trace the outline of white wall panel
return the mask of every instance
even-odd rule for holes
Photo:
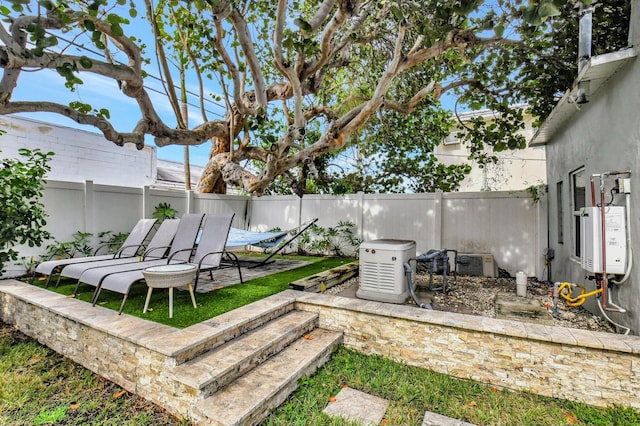
[[[420,253],[433,248],[440,248],[440,228],[435,226],[439,223],[439,204],[440,194],[377,194],[365,196],[363,211],[363,229],[362,236],[363,240],[384,239],[395,239],[416,241],[416,251]]]
[[[481,193],[453,193],[444,195],[442,223],[443,231],[443,246],[464,253],[492,253],[499,267],[508,270],[513,276],[518,271],[523,271],[529,276],[535,276],[539,253],[537,253],[539,226],[536,206],[526,192],[517,193],[501,192],[485,192]]]
[[[214,214],[235,213],[232,226],[237,228],[246,229],[246,220],[250,197],[241,196],[210,194],[200,194],[192,193],[191,208],[191,212],[199,212],[209,214]]]
[[[275,228],[285,230],[297,227],[301,222],[305,222],[310,217],[302,217],[300,207],[301,199],[295,196],[266,196],[262,197],[252,197],[249,212],[249,221],[248,225],[250,230],[262,232]],[[302,200],[306,200],[306,195]]]

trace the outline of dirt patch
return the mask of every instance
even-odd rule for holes
[[[428,275],[418,275],[416,279],[418,297],[425,302],[430,302],[434,310],[447,311],[493,318],[519,316],[508,310],[519,309],[521,319],[555,326],[616,333],[615,327],[602,318],[593,314],[581,307],[568,307],[561,298],[558,303],[558,317],[552,317],[553,305],[553,285],[533,279],[528,280],[526,298],[516,298],[516,278],[492,278],[467,276],[449,277],[444,290],[428,291]],[[353,294],[353,288],[358,285],[358,277],[349,280],[340,285],[327,290],[331,294]],[[442,288],[442,276],[434,276],[432,289]],[[512,302],[521,307],[513,308]],[[529,319],[527,312],[531,312]],[[407,303],[413,304],[411,300]]]

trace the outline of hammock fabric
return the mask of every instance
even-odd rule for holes
[[[256,263],[253,267],[257,267],[272,262],[270,259],[283,249],[291,242],[300,236],[304,231],[312,226],[319,218],[315,218],[291,230],[285,231],[261,232],[247,231],[232,227],[229,232],[226,244],[227,248],[245,246],[250,245],[260,247],[265,249],[278,247],[265,259]],[[287,241],[283,242],[288,234],[293,234]]]
[[[231,227],[226,243],[226,247],[236,247],[250,245],[266,248],[270,248],[276,246],[285,238],[289,231],[260,232],[249,231]]]

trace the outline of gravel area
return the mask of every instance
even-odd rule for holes
[[[428,275],[417,275],[416,282],[419,290],[418,294],[422,300],[431,298],[433,309],[496,318],[495,302],[496,296],[516,296],[516,285],[515,278],[493,278],[466,276],[459,276],[454,280],[449,277],[446,292],[438,291],[428,291]],[[562,299],[559,302],[559,314],[557,318],[552,318],[550,314],[549,319],[555,326],[616,333],[615,327],[602,318],[592,314],[582,307],[567,307]],[[551,313],[553,306],[553,300],[552,295],[553,285],[529,278],[527,288],[527,298],[536,300]],[[358,286],[358,278],[355,277],[337,286],[327,289],[328,294],[339,294],[349,287]],[[433,288],[440,288],[442,276],[434,276]]]

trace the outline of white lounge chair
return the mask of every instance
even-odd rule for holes
[[[148,267],[166,264],[168,257],[173,256],[177,262],[185,262],[189,261],[191,256],[204,214],[184,214],[180,220],[177,231],[169,249],[167,257],[163,256],[154,256],[151,254],[145,257],[140,261],[133,263],[116,263],[108,265],[86,268],[78,277],[78,283],[76,287],[76,291],[82,283],[96,287],[92,300],[95,300],[99,292],[100,286],[104,278],[114,274],[130,271],[140,271]]]
[[[140,256],[145,257],[152,256],[158,258],[166,256],[167,250],[175,236],[180,223],[180,219],[166,219],[160,226],[147,246],[145,252]],[[63,277],[77,279],[81,276],[83,272],[89,269],[111,265],[134,263],[139,262],[140,255],[133,257],[101,260],[90,262],[76,263],[64,266],[59,273],[58,281]]]
[[[129,234],[119,249],[114,254],[96,255],[100,248],[97,249],[93,256],[80,257],[45,261],[37,265],[35,269],[36,274],[48,275],[45,288],[49,285],[52,276],[58,274],[65,266],[76,263],[81,263],[112,259],[133,257],[137,255],[150,232],[157,219],[140,219]],[[35,273],[32,279],[32,283],[36,276]]]
[[[198,246],[192,261],[185,261],[185,255],[188,259],[194,250],[188,249],[174,252],[168,259],[160,262],[148,263],[145,267],[155,266],[172,263],[190,264],[196,267],[196,276],[193,291],[196,289],[200,272],[212,271],[222,267],[222,260],[225,253],[224,248],[234,214],[223,214],[221,215],[207,215]],[[96,292],[93,299],[93,304],[97,303],[101,290],[107,290],[124,294],[119,313],[121,313],[133,283],[144,279],[143,268],[134,270],[120,271],[114,271],[102,277],[96,285]],[[236,256],[229,252],[227,259],[233,259],[239,274],[240,282],[242,283],[242,276],[240,267]],[[96,277],[91,277],[94,281]]]

